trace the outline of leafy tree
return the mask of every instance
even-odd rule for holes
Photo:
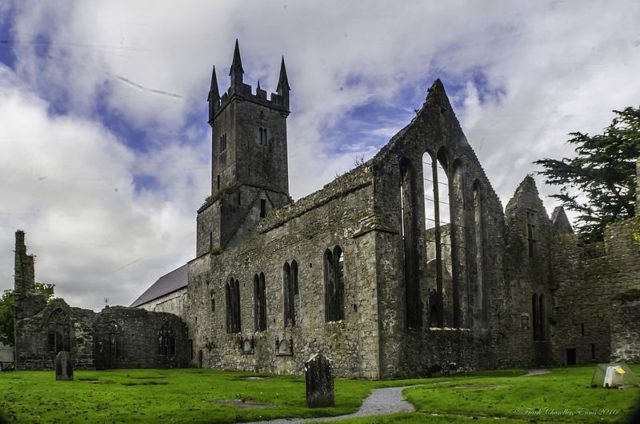
[[[5,290],[0,300],[0,342],[5,344],[14,345],[14,333],[15,317],[14,312],[15,298],[13,290]],[[37,282],[35,284],[35,292],[43,295],[46,302],[49,303],[50,300],[54,298],[54,284],[41,283]]]
[[[50,300],[54,298],[54,289],[55,285],[53,284],[49,284],[45,283],[35,282],[35,289],[36,293],[41,293],[44,297],[46,302],[49,303]]]
[[[577,213],[576,229],[586,241],[597,241],[603,239],[605,227],[614,221],[634,216],[636,184],[635,160],[640,156],[640,108],[628,107],[622,111],[613,111],[616,115],[611,123],[602,134],[592,135],[579,132],[569,134],[573,137],[566,142],[575,145],[576,157],[559,160],[547,158],[533,162],[545,168],[538,173],[546,177],[545,183],[561,186],[560,193],[550,196],[559,200],[566,209]]]
[[[13,290],[5,290],[0,300],[0,343],[12,345],[14,344],[14,299]]]

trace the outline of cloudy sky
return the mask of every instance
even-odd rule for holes
[[[0,290],[12,288],[14,231],[24,229],[31,252],[36,254],[36,279],[56,284],[56,293],[75,305],[98,310],[106,304],[129,304],[157,278],[194,257],[196,211],[210,191],[210,137],[206,103],[211,67],[216,64],[221,92],[228,87],[228,71],[235,39],[239,38],[246,81],[275,92],[281,55],[285,57],[292,93],[292,112],[289,118],[290,192],[298,200],[352,167],[356,159],[371,157],[395,132],[409,122],[434,78],[441,78],[469,140],[505,206],[522,177],[536,170],[532,160],[572,154],[565,144],[569,131],[599,132],[612,120],[612,110],[640,104],[640,3],[636,1],[439,1],[265,1],[63,0],[49,1],[1,0],[0,5]],[[552,193],[536,178],[543,194]]]

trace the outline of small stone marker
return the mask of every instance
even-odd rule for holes
[[[56,380],[73,380],[73,368],[72,361],[68,352],[64,351],[60,351],[57,355],[55,361]]]
[[[306,397],[307,401],[307,406],[310,408],[334,406],[334,390],[331,361],[321,354],[316,354],[309,359],[305,364]]]

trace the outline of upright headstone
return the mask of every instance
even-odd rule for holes
[[[308,408],[334,406],[334,388],[331,361],[321,354],[316,354],[309,359],[305,364],[306,398]]]
[[[55,360],[56,380],[73,380],[73,368],[72,361],[68,352],[64,351],[60,351],[57,355]]]

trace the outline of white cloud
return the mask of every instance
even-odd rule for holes
[[[401,7],[390,1],[304,1],[184,2],[115,0],[96,2],[14,2],[13,31],[17,61],[15,77],[4,70],[0,106],[8,111],[0,120],[21,143],[10,147],[0,138],[2,159],[11,163],[1,182],[12,215],[0,216],[5,248],[16,226],[30,226],[28,237],[39,256],[38,272],[62,286],[64,278],[71,282],[65,296],[95,307],[95,299],[117,286],[122,304],[132,300],[145,285],[192,255],[195,210],[209,191],[209,135],[205,112],[211,65],[216,64],[220,88],[225,91],[234,38],[239,37],[246,81],[274,91],[281,57],[284,53],[293,93],[289,130],[290,187],[293,197],[304,196],[353,166],[355,159],[373,155],[376,147],[349,132],[335,133],[353,109],[372,103],[409,111],[420,106],[433,77],[441,77],[455,104],[462,125],[504,205],[524,176],[535,169],[531,162],[542,157],[558,157],[572,153],[564,142],[571,131],[599,132],[612,118],[611,110],[639,104],[640,34],[640,4],[634,1],[538,2],[403,2]],[[130,149],[105,126],[98,105],[126,118],[130,126],[146,133],[150,144],[142,153]],[[380,128],[367,128],[366,136],[385,137],[407,124],[407,120],[380,119]],[[148,175],[155,183],[146,188],[134,187],[135,176]],[[53,118],[45,112],[63,102],[69,114]],[[5,154],[19,154],[26,163],[20,168]],[[543,195],[552,192],[537,179]]]
[[[72,303],[99,309],[106,297],[113,303],[129,304],[149,282],[189,259],[189,252],[193,242],[193,209],[205,187],[192,179],[207,177],[206,164],[200,163],[192,148],[175,145],[148,155],[146,166],[151,174],[171,178],[171,183],[161,180],[164,190],[157,193],[137,193],[133,185],[134,171],[140,168],[133,153],[103,127],[85,119],[69,117],[53,117],[47,114],[47,103],[21,85],[6,67],[0,69],[0,126],[3,130],[0,140],[0,188],[4,201],[0,209],[0,247],[3,252],[0,269],[2,281],[12,282],[12,256],[13,232],[19,228],[26,231],[30,251],[37,255],[36,273],[39,280],[57,283],[57,293]],[[180,172],[186,166],[191,172]]]

